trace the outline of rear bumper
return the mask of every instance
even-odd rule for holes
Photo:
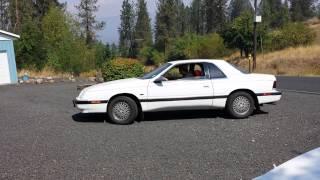
[[[259,104],[263,104],[274,103],[281,100],[282,94],[282,92],[275,90],[275,91],[268,93],[261,93],[257,94],[257,99],[258,97]]]
[[[83,113],[105,113],[107,112],[107,108],[108,102],[107,100],[99,101],[87,101],[73,100],[73,106],[77,108]]]

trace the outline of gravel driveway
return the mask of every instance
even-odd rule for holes
[[[0,86],[0,179],[167,179],[249,179],[260,175],[273,168],[273,164],[277,165],[307,151],[320,146],[320,95],[284,92],[282,100],[276,105],[265,105],[260,113],[243,120],[235,120],[227,118],[223,111],[183,111],[150,113],[146,114],[146,120],[129,126],[120,126],[111,124],[105,121],[107,117],[103,115],[81,115],[72,105],[72,99],[77,95],[76,84],[61,83],[42,85]]]

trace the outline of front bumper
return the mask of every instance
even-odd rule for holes
[[[102,100],[88,101],[76,100],[78,99],[71,101],[73,102],[73,106],[77,108],[83,113],[103,113],[107,112],[107,108],[108,102],[107,100]]]

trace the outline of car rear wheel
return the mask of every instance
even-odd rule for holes
[[[136,118],[137,118],[138,114],[138,108],[136,102],[132,99],[128,97],[124,96],[119,96],[112,100],[108,106],[108,110],[107,110],[109,118],[113,123],[118,124],[125,125],[133,123]]]
[[[241,119],[246,118],[252,114],[254,110],[254,102],[253,98],[249,93],[245,92],[237,92],[235,93],[230,95],[227,102],[227,106],[226,108],[229,114],[234,118]]]

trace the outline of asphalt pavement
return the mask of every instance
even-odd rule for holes
[[[278,165],[300,154],[320,146],[320,95],[289,92],[284,92],[282,100],[276,105],[265,105],[260,113],[256,113],[248,119],[236,120],[228,118],[223,111],[184,111],[147,113],[144,121],[135,123],[129,126],[121,126],[108,123],[108,118],[104,115],[83,115],[73,108],[71,101],[79,93],[76,89],[77,84],[67,83],[40,85],[0,86],[0,179],[167,179],[249,179],[259,176],[272,169],[274,165]],[[279,77],[279,87],[290,87],[291,83],[287,83]]]
[[[296,91],[308,93],[316,93],[320,94],[320,77],[300,77],[282,76],[278,76],[277,78],[278,82],[278,86],[280,89],[292,91]]]

